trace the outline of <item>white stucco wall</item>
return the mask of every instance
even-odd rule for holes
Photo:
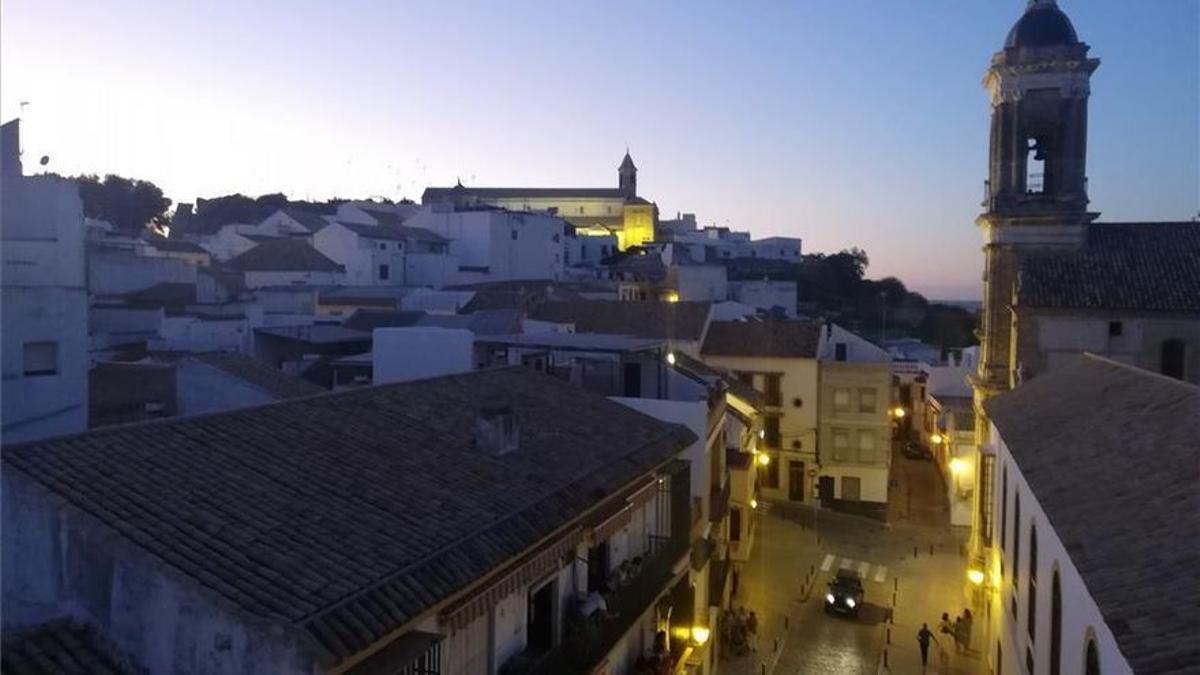
[[[276,286],[332,286],[344,283],[344,275],[340,272],[288,271],[273,272],[253,271],[248,271],[244,274],[246,287],[253,289]]]
[[[452,374],[469,372],[473,367],[474,336],[470,331],[461,329],[447,329],[431,327],[376,328],[373,337],[373,382],[377,384],[415,380]]]
[[[733,300],[757,308],[769,310],[776,306],[782,308],[788,316],[796,315],[797,299],[797,287],[796,282],[756,280],[754,281],[737,281],[729,282],[729,297]]]
[[[2,283],[3,340],[2,359],[2,441],[11,442],[83,430],[87,427],[88,336],[85,261],[85,234],[81,203],[75,183],[60,179],[6,174],[0,186],[0,254],[3,260]],[[49,374],[26,374],[25,353],[27,343],[54,343],[56,372]]]
[[[1003,649],[1002,670],[998,675],[1025,675],[1026,649],[1032,649],[1037,673],[1048,672],[1050,656],[1050,632],[1051,593],[1053,572],[1057,569],[1060,575],[1062,606],[1061,673],[1084,673],[1084,658],[1088,634],[1094,634],[1099,654],[1101,672],[1107,675],[1123,675],[1132,673],[1091,594],[1021,472],[995,426],[989,428],[991,446],[996,450],[995,481],[993,493],[995,497],[991,575],[994,588],[991,594],[993,623],[991,633]],[[1029,540],[1031,523],[1036,525],[1038,540],[1036,636],[1032,640],[1027,632]],[[1001,498],[1008,503],[1007,548],[1003,575],[1000,571]],[[1021,536],[1019,575],[1014,589],[1012,563],[1012,536]],[[994,668],[997,645],[993,644],[980,646]],[[1020,523],[1015,520],[1014,495],[1019,493],[1021,506]],[[1011,613],[1010,603],[1014,593],[1017,599],[1017,617]],[[1002,492],[1004,468],[1007,468],[1008,494]]]

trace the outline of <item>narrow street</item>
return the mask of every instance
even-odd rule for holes
[[[952,637],[937,633],[937,624],[943,611],[956,618],[967,606],[964,585],[965,560],[960,553],[961,542],[948,525],[942,482],[932,462],[905,458],[896,452],[888,523],[790,503],[765,504],[756,517],[759,528],[751,560],[743,566],[734,604],[757,612],[761,619],[759,652],[722,660],[721,674],[745,675],[769,673],[947,673],[969,675],[987,672],[977,647],[987,643],[980,632],[986,622],[977,615],[971,651],[956,655]],[[823,605],[826,585],[839,568],[855,568],[864,578],[865,603],[857,619],[826,614]],[[939,641],[930,648],[929,667],[922,669],[916,634],[926,622]],[[943,665],[940,650],[944,648],[946,660]]]

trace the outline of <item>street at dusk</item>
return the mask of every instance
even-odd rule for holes
[[[1185,675],[1200,667],[1200,170],[1200,0],[930,0],[784,3],[384,1],[6,0],[0,10],[0,675]]]

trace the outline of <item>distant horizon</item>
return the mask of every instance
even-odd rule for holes
[[[49,170],[65,175],[110,173],[155,182],[175,203],[242,192],[250,197],[279,191],[292,199],[405,197],[418,201],[424,187],[454,185],[616,187],[616,168],[627,146],[639,168],[639,194],[658,203],[662,216],[695,212],[699,224],[803,239],[805,251],[833,253],[856,245],[868,252],[870,278],[894,276],[927,297],[980,298],[981,238],[975,225],[985,177],[989,111],[980,78],[1026,1],[803,4],[755,9],[718,5],[528,5],[500,8],[477,2],[413,5],[355,0],[336,6],[307,1],[148,6],[128,0],[83,7],[64,0],[13,0],[0,6],[0,77],[5,83],[0,111],[6,121],[24,110],[22,126],[28,157],[50,156]],[[1088,169],[1092,205],[1104,221],[1190,220],[1200,209],[1200,37],[1200,3],[1130,3],[1125,0],[1059,1],[1101,65],[1092,80]]]

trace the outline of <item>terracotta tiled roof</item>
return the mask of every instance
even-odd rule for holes
[[[530,314],[530,318],[541,321],[574,324],[577,332],[605,333],[670,340],[697,341],[702,340],[709,317],[711,304],[706,302],[606,301],[547,302],[534,309]]]
[[[362,651],[575,520],[602,500],[670,461],[696,437],[684,427],[663,422],[549,376],[519,367],[352,390],[228,412],[125,426],[4,448],[4,470],[31,479],[99,520],[201,586],[253,615],[303,631],[335,664]],[[510,404],[517,421],[519,448],[501,456],[475,448],[473,428],[479,407],[497,399]]]
[[[399,241],[423,241],[437,243],[447,243],[448,239],[427,229],[416,227],[411,227],[393,224],[367,225],[355,223],[350,223],[339,221],[339,224],[365,238]],[[379,215],[375,212],[371,212],[372,216]]]
[[[68,619],[60,619],[39,625],[5,632],[0,653],[0,672],[4,675],[132,675],[146,673],[146,669],[135,664],[117,650],[96,628]]]
[[[326,392],[326,390],[301,378],[287,375],[258,359],[245,354],[224,352],[212,352],[191,357],[196,361],[209,365],[258,388],[277,400],[307,396]]]
[[[344,271],[343,266],[323,255],[305,241],[297,239],[270,239],[261,243],[228,261],[227,267],[242,271],[276,271],[280,272],[297,271],[337,272]]]
[[[820,323],[801,321],[744,322],[734,321],[723,321],[710,324],[702,350],[704,356],[778,357],[783,358],[816,358],[820,337],[821,328]]]
[[[1200,455],[1200,387],[1089,355],[1083,357],[988,400],[984,407],[1095,601],[1134,673],[1194,672],[1200,665],[1200,643],[1195,638],[1200,619],[1200,559],[1196,553],[1200,534],[1200,484],[1197,477]]]
[[[1089,226],[1087,244],[1078,252],[1031,257],[1022,262],[1018,303],[1024,307],[1064,309],[1102,309],[1200,313],[1200,222],[1172,223],[1094,223]]]

